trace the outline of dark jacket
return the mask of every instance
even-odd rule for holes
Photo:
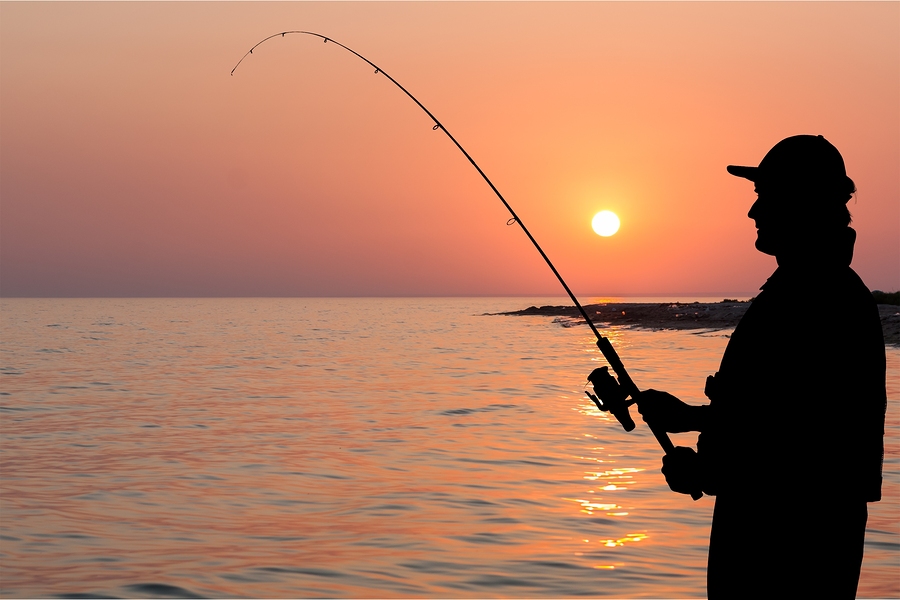
[[[831,497],[871,502],[881,500],[884,425],[886,408],[886,367],[884,341],[876,302],[857,274],[848,265],[799,270],[779,267],[763,287],[734,331],[711,390],[711,425],[701,434],[697,449],[706,468],[705,487],[711,493],[740,493],[765,481],[768,488],[794,495],[827,493]]]
[[[800,268],[779,267],[763,287],[732,334],[718,372],[707,387],[711,401],[708,420],[697,443],[704,492],[717,495],[710,540],[707,592],[710,598],[752,598],[768,596],[777,590],[780,597],[854,598],[862,560],[867,514],[866,503],[881,500],[884,425],[886,409],[886,357],[880,319],[873,296],[849,265],[849,252],[842,261],[823,259]]]

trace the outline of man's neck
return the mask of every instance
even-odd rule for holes
[[[856,234],[854,229],[847,227],[838,234],[820,238],[810,237],[791,245],[776,253],[776,260],[779,266],[792,269],[815,269],[841,267],[849,266],[852,260]]]

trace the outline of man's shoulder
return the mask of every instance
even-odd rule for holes
[[[862,300],[873,305],[876,304],[875,300],[871,292],[862,279],[852,268],[847,267],[844,276],[847,287],[850,291],[858,296]]]
[[[877,305],[871,293],[857,273],[848,266],[804,272],[800,269],[786,269],[779,267],[768,280],[741,320],[733,336],[743,345],[760,338],[760,343],[771,344],[771,336],[777,334],[782,340],[797,339],[807,346],[824,342],[820,337],[839,331],[846,335],[871,341],[881,337],[881,324]]]
[[[848,266],[835,283],[834,287],[829,293],[840,306],[841,312],[849,315],[854,314],[863,319],[869,320],[876,319],[880,326],[880,320],[877,303],[873,295],[860,276]]]
[[[874,297],[859,275],[849,265],[840,267],[803,269],[799,268],[787,269],[779,267],[767,281],[762,289],[765,296],[789,297],[793,300],[826,305],[837,300],[846,301],[875,306]]]

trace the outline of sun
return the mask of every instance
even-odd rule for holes
[[[592,218],[592,228],[599,236],[608,237],[614,235],[618,230],[620,226],[620,221],[616,214],[607,210],[599,212]]]

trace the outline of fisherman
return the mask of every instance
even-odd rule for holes
[[[886,366],[883,336],[876,301],[850,265],[856,236],[846,204],[856,190],[838,150],[822,136],[798,135],[782,140],[769,151],[757,167],[728,166],[728,173],[754,181],[757,197],[748,214],[757,227],[756,249],[775,258],[778,265],[733,332],[717,374],[707,381],[708,406],[691,406],[664,392],[649,390],[638,395],[638,408],[647,424],[669,432],[700,431],[696,450],[680,446],[663,458],[663,473],[673,492],[716,495],[709,549],[707,582],[709,598],[771,597],[854,598],[858,586],[867,517],[867,503],[881,500],[884,425],[886,408]]]

